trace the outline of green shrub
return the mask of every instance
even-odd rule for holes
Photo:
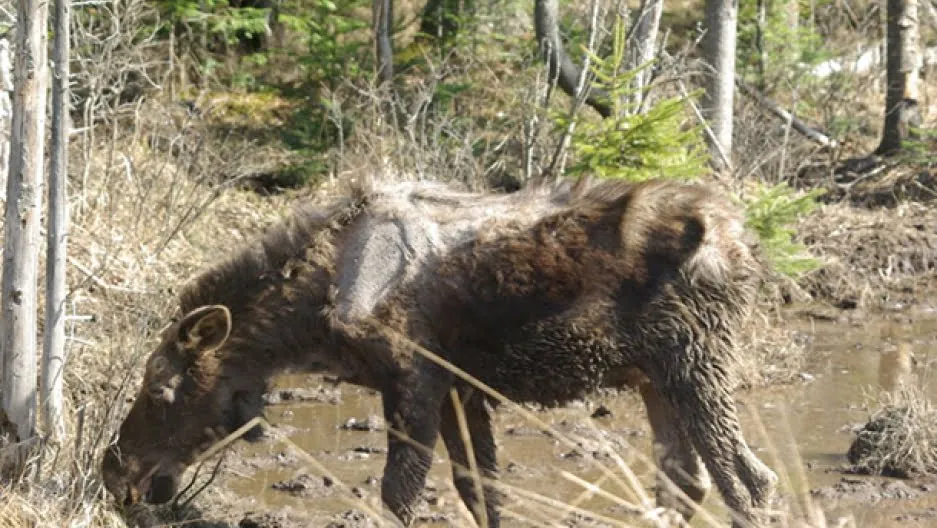
[[[917,136],[902,142],[902,149],[901,156],[903,156],[906,163],[913,165],[925,170],[931,168],[937,167],[937,136],[937,129],[928,129],[916,127],[911,127],[910,132]]]
[[[556,134],[569,129],[571,119],[577,120],[570,138],[572,159],[565,173],[572,176],[588,174],[606,178],[623,178],[633,182],[653,178],[695,179],[706,172],[708,156],[700,126],[689,127],[683,124],[685,99],[681,97],[666,98],[655,103],[642,113],[636,112],[632,102],[633,78],[643,65],[632,71],[620,70],[625,49],[625,28],[620,16],[615,22],[610,56],[606,58],[592,56],[592,68],[600,86],[609,93],[613,107],[612,117],[602,120],[587,120],[576,114],[571,118],[568,113],[554,112],[552,116]],[[823,191],[817,190],[801,194],[784,184],[760,187],[752,197],[744,201],[748,226],[758,234],[770,265],[779,273],[794,276],[818,267],[819,262],[808,254],[802,244],[795,241],[793,224],[817,205],[815,198]]]
[[[804,74],[815,65],[833,56],[823,38],[810,24],[791,25],[792,14],[788,12],[794,7],[798,12],[792,15],[797,17],[805,7],[797,0],[764,0],[760,2],[743,2],[739,4],[737,53],[739,74],[761,86],[800,85],[810,80]],[[758,9],[763,4],[764,18],[760,24]],[[799,4],[792,7],[791,1]]]
[[[650,65],[642,65],[631,71],[621,69],[626,48],[626,31],[622,16],[615,18],[610,56],[602,58],[592,54],[590,67],[601,87],[608,93],[613,107],[612,115],[604,120],[592,121],[584,119],[581,114],[571,115],[556,111],[551,114],[557,136],[569,128],[572,120],[576,121],[570,140],[572,159],[566,170],[567,175],[593,174],[602,177],[623,178],[634,181],[657,177],[688,179],[703,173],[708,156],[699,126],[683,126],[685,98],[681,97],[666,98],[650,106],[646,112],[638,112],[632,97],[634,93],[633,80],[638,71]]]
[[[800,194],[783,182],[772,186],[760,186],[754,195],[745,202],[747,225],[757,233],[763,246],[769,265],[776,271],[787,276],[794,277],[819,267],[820,262],[808,254],[804,245],[794,240],[795,231],[792,227],[799,217],[812,211],[817,205],[816,198],[824,192],[821,188]]]

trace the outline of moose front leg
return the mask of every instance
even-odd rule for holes
[[[381,492],[384,503],[407,527],[414,521],[414,507],[432,463],[433,452],[440,425],[440,407],[452,382],[452,375],[443,369],[424,361],[416,360],[419,365],[410,375],[403,376],[393,387],[383,393],[383,407],[388,430],[388,454],[383,476]]]
[[[474,517],[479,527],[486,528],[498,528],[500,524],[499,512],[500,494],[490,482],[482,485],[482,497],[479,496],[476,481],[470,470],[469,455],[460,426],[454,400],[448,397],[442,405],[441,434],[450,457],[454,483],[463,501]],[[497,467],[496,448],[489,411],[485,406],[484,398],[481,393],[468,389],[459,392],[471,447],[481,478],[493,480],[497,478]],[[484,509],[481,505],[484,497]]]

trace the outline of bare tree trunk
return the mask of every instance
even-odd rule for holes
[[[377,61],[377,71],[379,86],[389,83],[393,77],[393,48],[391,36],[391,26],[393,22],[392,0],[372,0],[372,22],[374,30]]]
[[[65,435],[63,415],[63,374],[66,357],[65,353],[66,239],[68,220],[66,190],[68,160],[67,154],[69,122],[68,115],[69,43],[70,0],[55,0],[55,25],[53,59],[54,69],[52,92],[52,115],[51,162],[48,195],[49,216],[47,230],[47,252],[44,344],[41,383],[41,391],[43,432],[54,442],[61,440]]]
[[[3,403],[8,419],[17,427],[18,440],[23,441],[34,436],[35,430],[37,383],[37,275],[39,244],[39,224],[41,209],[47,76],[46,34],[49,4],[40,0],[20,0],[17,4],[17,43],[14,61],[14,95],[10,166],[8,178],[4,233],[4,261],[0,302],[2,309],[2,330],[0,336],[4,358]]]
[[[563,44],[559,34],[557,0],[536,0],[534,15],[535,29],[538,46],[548,65],[549,79],[551,83],[555,80],[562,90],[570,96],[575,97],[577,93],[577,85],[580,74],[580,68],[573,63],[565,52]],[[611,116],[611,108],[608,95],[602,90],[592,87],[586,100],[589,105],[605,118]]]
[[[703,39],[703,59],[711,69],[705,77],[702,105],[703,115],[709,122],[714,134],[707,137],[712,153],[711,158],[716,170],[732,170],[723,160],[731,160],[733,123],[733,110],[737,19],[738,5],[736,0],[706,0],[704,22],[706,33]],[[725,156],[717,155],[720,150]]]
[[[924,0],[922,6],[924,11],[929,17],[930,26],[937,32],[937,9],[931,2],[931,0]]]
[[[792,32],[798,30],[800,26],[799,11],[799,4],[798,0],[785,0],[785,4],[784,7],[788,25]]]
[[[9,167],[10,135],[12,116],[12,106],[10,98],[10,93],[13,89],[9,42],[4,38],[0,40],[0,199],[6,200],[7,176]],[[0,381],[3,381],[3,362],[2,349],[0,349]],[[2,401],[2,394],[0,394],[0,401]]]
[[[767,28],[767,0],[757,0],[756,33],[756,48],[758,52],[758,90],[765,91],[765,82],[767,55],[765,40],[765,32]]]
[[[265,38],[264,48],[269,49],[275,47],[282,47],[284,40],[284,26],[281,20],[280,14],[281,14],[283,0],[273,0],[267,19],[267,27],[269,31]]]
[[[903,141],[915,136],[910,128],[920,126],[921,118],[918,105],[921,63],[918,11],[918,0],[887,0],[886,52],[886,75],[887,81],[885,118],[881,143],[876,150],[877,155],[891,155],[901,150]]]
[[[632,37],[629,69],[633,69],[653,59],[656,52],[656,46],[662,12],[663,0],[642,0]],[[640,108],[644,100],[644,89],[649,85],[652,78],[652,72],[647,68],[636,74],[634,81],[635,93],[633,99],[636,108]]]

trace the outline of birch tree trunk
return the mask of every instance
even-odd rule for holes
[[[377,74],[379,85],[389,84],[393,77],[393,47],[391,33],[391,27],[393,20],[393,0],[372,0],[372,21],[374,30],[377,61]]]
[[[705,33],[702,44],[704,61],[710,68],[705,77],[702,105],[703,115],[709,122],[713,135],[706,135],[710,147],[712,162],[717,170],[732,170],[724,160],[731,160],[733,121],[733,113],[737,20],[738,5],[736,0],[706,0],[704,21]]]
[[[768,57],[766,47],[765,34],[767,30],[767,0],[757,0],[756,7],[756,33],[755,42],[758,55],[758,90],[765,91],[766,64]]]
[[[800,28],[799,8],[799,4],[798,0],[785,0],[783,7],[785,11],[788,26],[794,33]]]
[[[53,60],[54,66],[52,85],[52,109],[51,162],[48,195],[49,216],[47,230],[47,244],[45,318],[41,387],[42,415],[43,431],[51,441],[57,442],[64,437],[63,402],[63,374],[66,357],[65,351],[66,243],[68,220],[66,189],[68,160],[67,153],[69,124],[68,115],[69,46],[70,0],[55,0]]]
[[[14,89],[10,160],[5,211],[4,242],[4,261],[0,302],[2,309],[2,330],[0,340],[4,356],[3,404],[8,418],[16,426],[18,439],[24,441],[34,436],[36,424],[37,375],[37,276],[42,188],[47,75],[46,33],[49,6],[43,0],[20,0],[17,4],[16,49],[14,60]]]
[[[12,116],[12,107],[10,96],[13,89],[9,42],[4,38],[0,40],[0,199],[6,200],[7,177],[9,167],[10,135]],[[3,363],[2,349],[0,349],[0,381],[2,381]],[[0,394],[0,401],[2,401],[2,394]]]
[[[885,114],[882,140],[875,153],[881,155],[891,155],[901,150],[903,141],[914,136],[911,127],[920,127],[921,119],[918,103],[920,84],[921,57],[918,12],[918,0],[887,0],[886,50],[886,77],[887,81]]]
[[[663,0],[642,0],[641,7],[636,20],[632,40],[629,69],[633,69],[653,59],[656,52],[656,46],[662,12]],[[634,87],[636,91],[633,97],[634,106],[639,110],[644,100],[644,90],[651,81],[652,73],[648,67],[636,74],[634,81]]]

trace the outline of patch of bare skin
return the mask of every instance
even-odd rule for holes
[[[808,338],[807,364],[799,382],[739,394],[743,427],[756,432],[754,412],[767,431],[768,440],[752,434],[751,444],[758,456],[785,469],[793,492],[806,493],[826,512],[829,520],[851,515],[859,526],[929,526],[937,521],[937,479],[902,479],[850,474],[846,455],[856,430],[869,418],[871,397],[878,390],[893,390],[902,383],[924,383],[931,398],[937,400],[937,384],[930,382],[937,359],[937,311],[923,311],[888,317],[865,317],[852,321],[798,321],[789,323]],[[255,512],[286,510],[308,514],[310,519],[346,519],[337,525],[356,526],[354,512],[290,447],[274,438],[284,434],[305,452],[315,457],[366,501],[379,501],[381,475],[386,455],[385,434],[373,418],[381,414],[379,395],[351,385],[338,385],[338,393],[319,377],[298,375],[281,377],[273,391],[282,397],[266,409],[275,430],[266,442],[239,445],[226,484],[231,491],[252,501]],[[586,457],[603,457],[610,446],[629,463],[647,490],[654,485],[653,469],[642,463],[639,456],[651,456],[651,434],[639,396],[630,392],[608,394],[564,408],[538,411],[557,431],[581,439],[580,448],[573,451],[507,408],[496,413],[504,482],[569,503],[575,500],[583,488],[559,476],[564,470],[590,482],[602,477]],[[453,526],[467,515],[449,481],[446,451],[439,442],[416,526]],[[615,518],[629,519],[611,500],[593,496],[578,503],[584,509]],[[301,394],[330,394],[332,398],[292,398],[282,391],[294,387],[306,387]],[[719,516],[723,513],[715,493],[702,505]],[[569,516],[568,526],[597,526]],[[504,526],[521,526],[525,524],[507,516]],[[795,468],[799,463],[807,483],[798,480]],[[781,501],[796,501],[788,491]],[[796,446],[784,445],[789,438],[796,439]],[[256,513],[257,526],[265,526]],[[513,509],[525,512],[520,503]]]

